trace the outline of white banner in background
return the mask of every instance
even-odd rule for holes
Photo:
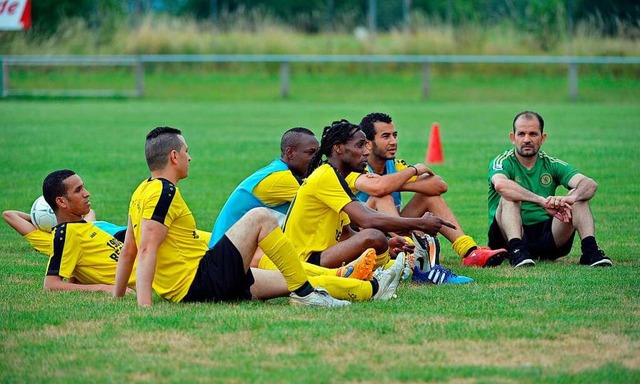
[[[28,29],[31,24],[31,0],[0,0],[0,30],[17,30]]]

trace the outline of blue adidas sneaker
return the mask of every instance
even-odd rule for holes
[[[412,278],[413,282],[421,284],[433,284],[437,285],[442,284],[464,284],[473,282],[473,279],[465,276],[460,276],[455,274],[450,270],[439,265],[435,265],[428,271],[423,271],[417,265],[413,269],[413,274]]]

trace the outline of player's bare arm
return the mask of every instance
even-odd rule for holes
[[[440,196],[447,192],[448,187],[445,181],[439,176],[435,175],[423,174],[417,180],[408,182],[403,185],[400,190],[402,191],[420,193],[427,196]]]
[[[546,198],[536,194],[522,187],[517,183],[509,179],[505,175],[497,174],[492,176],[491,180],[496,191],[506,200],[516,202],[523,202],[521,201],[531,202],[539,205],[545,208]]]
[[[141,235],[140,244],[138,248],[138,262],[136,274],[136,288],[138,305],[142,307],[152,307],[152,294],[153,290],[152,286],[155,272],[157,257],[157,251],[159,247],[165,239],[168,231],[168,228],[162,224],[153,220],[143,219],[141,223]]]
[[[83,291],[104,292],[111,293],[113,289],[113,286],[105,284],[79,284],[70,282],[64,280],[64,278],[58,275],[46,275],[44,281],[44,289],[51,291]]]
[[[419,163],[414,166],[410,166],[402,171],[377,177],[369,177],[368,174],[364,174],[357,178],[355,182],[355,186],[358,190],[375,197],[380,197],[388,195],[396,191],[400,190],[407,181],[413,177],[418,176],[432,172],[427,166],[421,163]]]
[[[137,247],[136,245],[132,227],[131,218],[129,217],[124,243],[119,256],[116,271],[115,284],[113,293],[114,297],[123,297],[127,291],[127,286],[137,254]]]
[[[425,213],[422,217],[416,218],[407,218],[388,215],[371,210],[358,201],[353,201],[346,205],[343,209],[349,216],[353,223],[363,228],[374,228],[386,232],[395,232],[401,234],[407,234],[413,230],[421,230],[429,234],[434,234],[440,231],[441,227],[444,225],[451,228],[455,228],[455,225],[441,218],[430,213]]]
[[[13,210],[8,210],[3,212],[3,217],[5,221],[21,235],[24,236],[32,232],[37,229],[31,221],[30,215],[24,212]]]

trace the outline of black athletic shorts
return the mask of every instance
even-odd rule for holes
[[[552,227],[553,217],[545,221],[531,225],[523,225],[523,241],[531,256],[543,260],[554,260],[570,253],[573,243],[575,235],[575,230],[567,242],[560,247],[556,247],[552,232]],[[488,245],[491,249],[508,248],[507,242],[503,237],[495,217],[489,229],[488,236]]]
[[[125,239],[126,231],[126,229],[124,229],[122,230],[117,232],[112,236],[121,242],[124,243]]]
[[[255,282],[250,269],[245,273],[242,256],[225,234],[214,247],[208,250],[200,261],[195,277],[187,293],[181,302],[209,302],[251,300],[250,286]]]
[[[321,252],[312,252],[306,261],[308,263],[320,266],[321,258]]]

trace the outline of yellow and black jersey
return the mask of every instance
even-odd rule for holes
[[[350,202],[357,201],[343,177],[330,164],[323,164],[312,173],[301,186],[288,212],[283,229],[285,234],[292,242],[298,255],[305,262],[312,252],[320,252],[337,243],[340,238],[344,226],[350,223],[349,216],[341,210]]]
[[[280,171],[270,174],[257,184],[252,193],[268,207],[277,206],[291,202],[295,196],[302,182],[288,170],[284,171]]]
[[[36,229],[23,236],[24,240],[25,238],[35,250],[48,256],[51,256],[52,244],[52,233],[50,233]]]
[[[56,226],[53,231],[52,247],[53,251],[47,269],[47,275],[54,275],[66,278],[75,278],[80,284],[114,284],[117,263],[123,244],[111,235],[95,226],[93,223],[82,220],[78,222],[63,223]],[[133,273],[129,283],[129,287],[135,287],[135,275]]]
[[[199,235],[193,215],[183,199],[177,186],[164,179],[150,179],[142,182],[132,195],[129,211],[136,243],[140,245],[142,220],[152,220],[160,223],[169,228],[166,237],[158,249],[153,288],[159,296],[174,302],[180,301],[187,293],[196,273],[200,260],[208,249],[207,243]]]

